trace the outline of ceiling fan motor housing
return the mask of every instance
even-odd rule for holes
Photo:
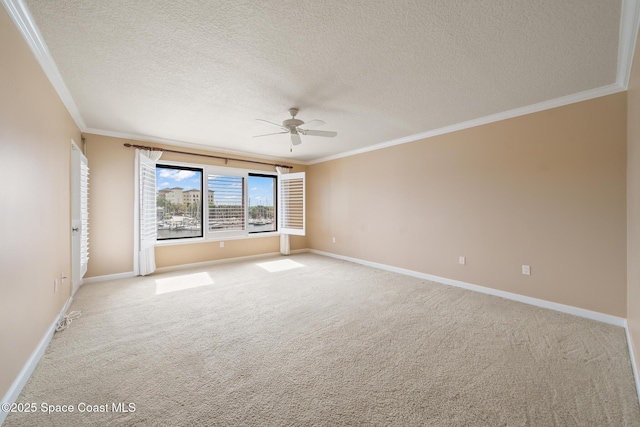
[[[292,118],[284,121],[283,122],[283,126],[290,129],[296,128],[296,127],[301,125],[304,124],[304,121],[298,119]]]
[[[306,125],[304,121],[295,118],[299,111],[297,108],[290,108],[289,111],[291,118],[283,121],[282,125],[262,119],[255,119],[276,127],[280,129],[280,132],[262,135],[257,135],[256,137],[268,136],[278,134],[284,134],[289,133],[291,136],[291,141],[293,145],[299,145],[301,141],[300,135],[304,135],[328,137],[334,137],[338,134],[336,132],[328,131],[309,130],[298,126]],[[324,121],[315,119],[306,124],[315,126],[324,124]]]

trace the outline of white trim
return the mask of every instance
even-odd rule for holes
[[[245,256],[228,258],[207,261],[195,263],[186,264],[157,268],[155,272],[167,272],[188,269],[195,268],[199,268],[228,263],[236,262],[275,256],[281,256],[280,252],[273,252],[269,253]]]
[[[163,272],[181,270],[185,269],[205,267],[213,265],[260,258],[281,255],[279,252],[273,252],[261,254],[228,258],[188,264],[183,264],[175,266],[162,267],[155,269],[158,273]],[[83,284],[101,282],[127,278],[136,277],[133,272],[129,272],[125,273],[121,273],[109,275],[92,277],[83,279]],[[310,249],[298,249],[291,251],[291,254],[304,253],[310,252]]]
[[[292,250],[291,249],[290,254],[309,253],[311,252],[311,250],[307,248],[303,248],[305,249],[300,249]]]
[[[623,0],[621,8],[620,31],[618,51],[617,78],[617,84],[626,90],[628,87],[631,71],[640,22],[640,0]]]
[[[0,0],[25,40],[69,112],[82,132],[146,142],[152,142],[182,147],[198,149],[226,154],[231,154],[267,160],[285,162],[302,165],[311,165],[406,143],[519,116],[611,94],[627,90],[640,22],[640,0],[622,0],[616,83],[523,107],[459,123],[433,130],[309,161],[303,161],[226,149],[204,145],[142,135],[96,129],[87,127],[34,21],[23,0]]]
[[[204,150],[210,152],[243,156],[248,156],[252,158],[302,165],[306,163],[292,159],[258,154],[236,150],[225,149],[207,145],[179,141],[151,136],[89,128],[86,124],[59,71],[55,62],[32,16],[23,0],[0,0],[37,60],[45,74],[56,91],[81,132],[132,140],[143,142],[152,142],[174,146]]]
[[[99,282],[116,280],[121,279],[135,277],[135,275],[133,271],[129,272],[119,273],[114,274],[84,278],[82,280],[82,284],[93,283]]]
[[[288,158],[284,158],[259,154],[237,150],[233,150],[221,148],[209,145],[186,142],[156,137],[145,135],[134,134],[123,132],[113,131],[91,128],[87,128],[83,133],[119,138],[142,142],[162,144],[166,145],[203,150],[210,153],[228,154],[247,157],[248,156],[252,159],[258,159],[286,163],[291,163],[301,165],[305,165],[308,163]]]
[[[225,175],[237,177],[242,177],[244,184],[244,203],[246,207],[244,210],[245,224],[249,224],[250,191],[248,184],[248,180],[251,174],[258,174],[264,176],[270,176],[277,180],[279,175],[275,172],[257,170],[238,167],[234,167],[185,162],[167,161],[158,161],[155,167],[162,167],[166,166],[173,167],[197,169],[202,172],[202,181],[203,193],[208,194],[208,177],[212,175]],[[155,247],[202,243],[278,236],[282,234],[280,230],[256,232],[250,231],[248,225],[242,230],[217,230],[213,231],[206,227],[203,231],[203,236],[199,237],[170,238],[166,239],[156,239]],[[203,199],[203,224],[209,224],[209,210],[204,204],[204,196]],[[276,196],[276,200],[281,200],[281,197]],[[278,195],[281,188],[277,187]],[[137,271],[134,262],[134,272]],[[133,183],[136,187],[138,183]],[[135,212],[136,205],[133,207]],[[281,208],[277,205],[278,210]]]
[[[279,237],[282,233],[279,231],[266,231],[264,232],[252,232],[247,235],[238,236],[218,237],[207,238],[203,237],[185,238],[171,239],[157,240],[155,246],[156,247],[173,246],[189,244],[210,243],[215,242],[237,240],[273,237]]]
[[[392,266],[345,256],[311,249],[310,252],[317,254],[344,260],[401,274],[457,287],[503,298],[531,305],[549,309],[617,326],[624,327],[626,320],[623,318],[593,311],[535,298],[464,282]]]
[[[605,86],[530,105],[451,125],[417,134],[412,135],[377,144],[337,154],[306,162],[305,164],[310,165],[382,149],[440,135],[495,122],[554,108],[588,100],[624,91],[626,89],[617,84],[612,84]]]
[[[0,401],[0,403],[14,403],[18,398],[24,386],[30,377],[46,350],[53,337],[57,325],[67,311],[74,297],[70,297],[65,304],[60,312],[51,325],[47,330],[18,375],[13,382],[6,393]],[[9,413],[0,410],[0,425],[2,425]]]
[[[630,335],[628,326],[628,322],[626,320],[624,325],[626,336],[631,363],[636,389],[636,394],[637,392],[639,403],[640,401],[640,378],[638,374],[638,368],[635,361],[634,353]]]
[[[23,0],[0,0],[37,60],[42,69],[78,127],[82,130],[86,127],[85,123],[76,104],[71,95],[51,55],[45,42],[28,9]]]

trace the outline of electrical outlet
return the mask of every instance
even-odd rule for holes
[[[466,258],[464,256],[460,256],[459,259],[459,264],[461,265],[465,265],[466,263]]]
[[[332,243],[336,243],[336,238],[334,237],[332,237]]]
[[[522,265],[522,274],[525,275],[531,275],[531,269],[530,265]]]
[[[224,248],[224,242],[220,242],[220,248]]]

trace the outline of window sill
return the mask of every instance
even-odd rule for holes
[[[215,237],[211,238],[188,238],[156,241],[155,247],[171,246],[180,245],[191,244],[206,243],[227,241],[234,240],[239,240],[261,238],[279,236],[282,234],[278,231],[266,232],[256,233],[240,236]]]

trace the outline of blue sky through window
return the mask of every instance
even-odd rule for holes
[[[256,176],[248,176],[248,185],[250,202],[250,206],[255,206],[259,205],[266,206],[274,206],[274,189],[275,179]]]
[[[157,189],[173,188],[179,187],[186,191],[192,189],[200,189],[201,174],[197,171],[172,169],[159,167],[156,170],[156,175]],[[250,206],[258,206],[256,205],[270,206],[274,206],[274,189],[275,181],[274,179],[257,176],[248,176],[248,186],[249,202]]]
[[[186,191],[192,189],[200,189],[201,176],[201,172],[197,171],[173,169],[158,167],[156,170],[156,182],[157,189],[172,188],[179,187]]]

